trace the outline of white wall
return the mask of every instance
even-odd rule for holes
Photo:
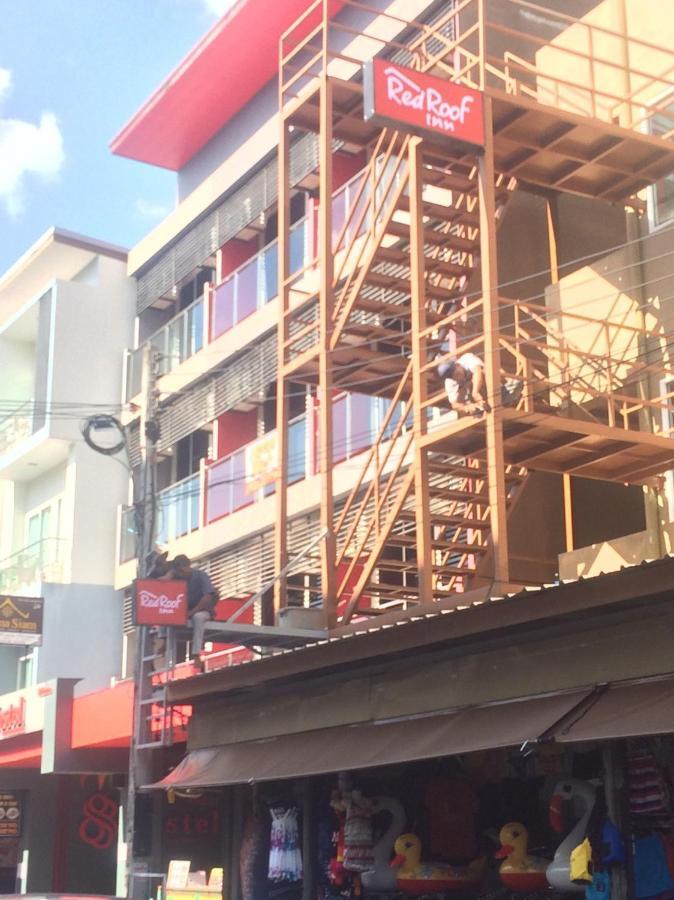
[[[0,389],[2,393],[2,399],[19,402],[31,399],[33,395],[35,367],[35,344],[28,341],[16,341],[6,336],[0,336]]]

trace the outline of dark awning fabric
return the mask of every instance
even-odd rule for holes
[[[594,740],[613,739],[674,732],[674,678],[636,682],[629,684],[611,684],[581,716],[565,725],[554,734],[554,740],[562,742],[576,742]]]
[[[174,787],[211,787],[323,774],[343,770],[352,770],[522,744],[536,739],[550,730],[588,696],[589,691],[584,690],[464,709],[440,715],[426,715],[381,723],[336,727],[280,736],[268,739],[194,750],[164,779],[147,787],[159,789]]]

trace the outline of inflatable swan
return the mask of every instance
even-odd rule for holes
[[[378,892],[396,891],[398,888],[396,875],[390,866],[391,855],[396,838],[402,833],[405,823],[405,815],[403,807],[400,801],[390,797],[381,796],[371,799],[373,816],[382,811],[390,814],[391,821],[389,826],[373,848],[374,868],[361,874],[362,885],[367,891]]]
[[[575,826],[556,850],[553,860],[547,868],[546,875],[549,885],[559,891],[584,893],[586,885],[576,884],[570,880],[570,857],[572,852],[585,838],[589,821],[596,799],[596,790],[590,783],[576,779],[568,779],[557,783],[552,797],[549,810],[551,826],[558,832],[563,831],[562,804],[566,801],[579,801],[583,813]]]

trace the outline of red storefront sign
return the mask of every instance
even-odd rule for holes
[[[187,586],[184,580],[176,580],[164,581],[156,579],[142,579],[135,582],[135,621],[137,625],[181,626],[187,625],[188,604],[187,599]]]
[[[444,137],[482,146],[485,141],[482,93],[466,86],[412,70],[383,59],[373,59],[364,68],[364,99],[365,119],[375,119],[403,126],[408,130]]]
[[[0,706],[0,738],[12,737],[26,732],[26,701],[24,697],[20,697],[17,703],[10,703],[4,706]]]

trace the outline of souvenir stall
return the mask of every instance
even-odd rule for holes
[[[238,894],[241,900],[267,900],[271,898],[341,900],[372,896],[453,896],[489,900],[569,894],[595,900],[614,898],[674,898],[674,822],[669,793],[670,741],[663,739],[576,745],[550,743],[517,749],[492,751],[293,781],[246,787],[238,862]]]

